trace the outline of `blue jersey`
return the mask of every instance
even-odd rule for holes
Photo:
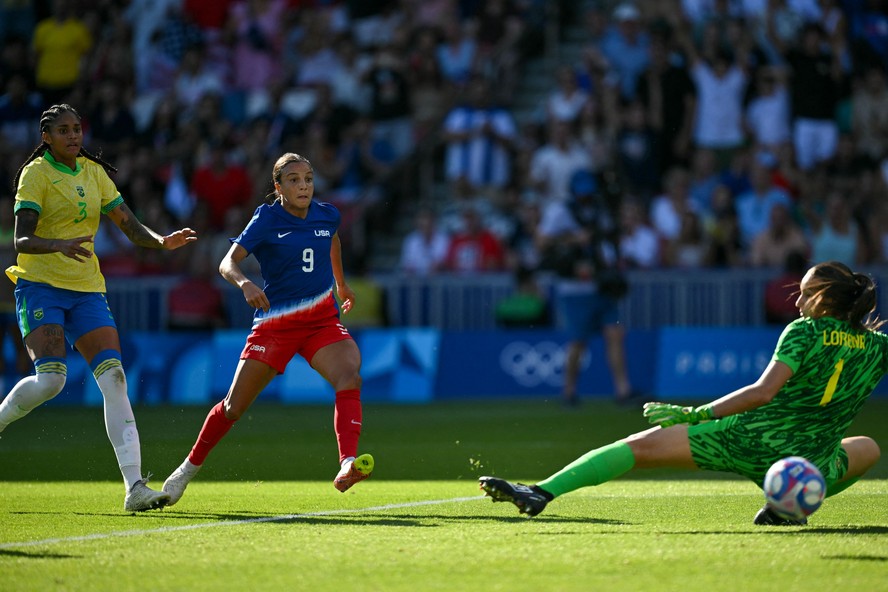
[[[333,295],[334,279],[330,255],[332,240],[339,227],[341,216],[333,204],[312,201],[305,220],[287,212],[277,200],[272,205],[263,204],[256,209],[252,218],[240,235],[232,240],[254,256],[259,262],[264,283],[263,289],[270,303],[269,311],[256,310],[253,325],[272,319],[301,322],[338,315],[338,306]]]

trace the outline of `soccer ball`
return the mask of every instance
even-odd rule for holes
[[[800,520],[814,513],[822,504],[826,491],[826,484],[819,469],[803,457],[791,456],[778,461],[771,466],[765,476],[763,488],[767,504],[774,512],[784,518],[792,520]]]

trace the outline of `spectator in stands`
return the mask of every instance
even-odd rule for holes
[[[414,228],[407,234],[402,243],[398,268],[403,272],[422,276],[432,274],[442,270],[445,265],[449,249],[449,238],[447,234],[438,228],[434,210],[428,207],[423,207],[415,214],[414,223]]]
[[[856,88],[851,98],[852,120],[852,130],[855,135],[856,151],[874,160],[878,160],[888,155],[888,85],[886,81],[885,64],[869,66]]]
[[[627,269],[658,267],[661,260],[661,241],[657,234],[647,222],[646,210],[642,202],[634,197],[624,199],[620,209],[620,265]]]
[[[357,113],[366,113],[369,109],[369,98],[366,87],[362,83],[365,72],[371,63],[371,59],[368,55],[360,53],[352,35],[347,32],[340,35],[335,42],[336,62],[335,68],[328,78],[333,103],[344,106]],[[414,92],[416,88],[416,83],[412,81]]]
[[[42,111],[40,96],[34,92],[30,92],[27,80],[24,76],[17,74],[8,79],[5,89],[5,93],[0,98],[0,155],[7,155],[10,150],[23,150],[29,147],[33,136],[33,130],[37,128]]]
[[[673,46],[674,35],[671,29],[661,31],[651,37],[650,60],[648,68],[643,72],[638,81],[638,97],[647,107],[649,124],[657,132],[660,149],[658,153],[660,160],[658,166],[660,175],[676,165],[686,166],[690,164],[693,117],[695,112],[696,90],[688,72],[686,61],[676,52]]]
[[[577,74],[572,66],[566,64],[560,66],[555,75],[556,88],[549,93],[545,100],[545,120],[550,122],[555,121],[561,121],[573,124],[577,121],[582,111],[588,102],[592,100],[588,92],[579,87]]]
[[[210,223],[213,229],[220,229],[224,226],[226,213],[231,207],[247,205],[254,198],[252,184],[245,168],[237,163],[229,161],[226,146],[220,142],[213,142],[209,147],[205,163],[195,169],[189,188],[197,201],[207,203]]]
[[[337,72],[342,65],[339,56],[330,40],[331,30],[321,21],[313,22],[306,29],[299,47],[299,62],[295,80],[296,84],[301,87],[311,87],[317,85],[331,85]]]
[[[810,246],[803,230],[793,218],[792,211],[788,205],[777,203],[770,210],[770,222],[767,228],[755,237],[750,247],[749,264],[755,267],[772,267],[776,268],[785,265],[790,253],[801,253],[804,257],[807,264],[807,256],[810,251]]]
[[[663,262],[665,266],[686,269],[698,269],[707,266],[710,246],[700,218],[695,212],[688,210],[681,215],[681,225],[678,235],[673,239],[666,241],[664,251]]]
[[[463,208],[462,227],[451,238],[445,263],[445,270],[464,273],[470,273],[494,271],[501,271],[505,269],[505,252],[500,240],[486,228],[479,212],[474,206],[468,205]]]
[[[438,119],[445,110],[452,93],[444,78],[437,56],[438,40],[436,28],[429,26],[415,31],[408,62],[408,77],[411,88],[414,105],[413,114],[417,137],[421,138],[433,132]]]
[[[331,198],[338,206],[340,202],[352,203],[359,199],[365,207],[381,198],[381,189],[378,185],[380,179],[384,177],[393,165],[395,160],[393,150],[384,138],[374,137],[371,120],[365,116],[359,116],[345,131],[337,150],[337,158],[341,166],[337,181],[333,187],[336,196]]]
[[[599,45],[599,51],[608,65],[608,69],[616,79],[617,86],[620,90],[620,96],[625,100],[635,99],[638,78],[647,69],[650,58],[650,38],[645,29],[641,11],[633,4],[625,2],[616,7],[612,16],[613,25],[609,27]]]
[[[489,84],[484,79],[476,78],[469,87],[469,102],[455,107],[448,113],[443,124],[444,138],[447,143],[446,153],[445,175],[449,182],[466,181],[472,189],[503,189],[511,180],[511,153],[517,138],[517,127],[509,110],[493,104]]]
[[[381,46],[376,50],[374,62],[365,75],[365,79],[371,90],[371,106],[369,113],[374,122],[374,135],[384,139],[392,146],[396,158],[403,158],[409,153],[414,144],[412,121],[412,99],[407,74],[407,67],[404,57],[399,54],[394,46]]]
[[[688,212],[692,212],[698,217],[706,216],[707,212],[691,199],[690,192],[690,177],[688,171],[683,168],[676,167],[669,171],[664,180],[664,192],[652,200],[650,211],[651,225],[662,241],[669,241],[677,238],[681,230],[683,216]]]
[[[712,197],[715,190],[721,183],[721,171],[718,164],[717,154],[713,150],[701,148],[694,151],[692,158],[691,169],[689,173],[689,192],[690,200],[697,205],[704,219],[709,217],[712,203]]]
[[[286,8],[286,0],[236,0],[230,7],[227,25],[228,34],[234,41],[233,68],[233,82],[234,88],[246,91],[260,91],[270,85],[280,74],[281,64],[279,58],[283,41],[283,15]]]
[[[596,101],[588,101],[580,112],[576,127],[578,140],[589,156],[598,171],[614,169],[614,151],[616,132],[620,123],[620,118],[613,115],[606,115],[603,103]]]
[[[795,302],[799,294],[798,287],[809,265],[805,254],[797,251],[790,251],[785,257],[780,274],[768,281],[765,286],[764,306],[765,310],[765,319],[768,324],[785,325],[800,317]]]
[[[108,79],[98,82],[97,103],[90,111],[88,117],[90,142],[94,145],[101,147],[104,153],[115,157],[129,152],[132,148],[136,133],[135,121],[122,92],[119,80]]]
[[[209,331],[226,327],[228,325],[223,292],[215,282],[215,260],[210,259],[211,265],[207,265],[207,259],[202,254],[191,258],[188,271],[170,290],[167,301],[168,313],[168,329],[175,331]]]
[[[456,18],[451,18],[442,25],[443,38],[439,44],[437,50],[438,66],[444,78],[451,86],[459,88],[467,85],[476,71],[476,65],[478,50],[473,30],[468,23],[464,23]]]
[[[736,201],[736,208],[741,235],[744,246],[748,249],[755,237],[766,230],[771,220],[771,211],[776,205],[781,204],[788,208],[792,206],[790,196],[782,189],[773,185],[772,169],[777,160],[770,153],[759,152],[753,160],[750,177],[751,189],[737,196]]]
[[[509,329],[536,329],[548,327],[551,321],[550,316],[549,304],[536,279],[534,270],[520,267],[514,271],[515,289],[513,293],[496,303],[494,310],[496,323],[498,327]]]
[[[513,96],[519,73],[517,66],[520,59],[521,41],[526,35],[532,34],[524,20],[517,2],[510,0],[486,0],[470,20],[470,24],[476,31],[478,69],[483,72],[490,72],[490,77],[497,91],[498,98],[503,99]]]
[[[826,211],[821,215],[809,215],[809,222],[812,231],[811,244],[811,262],[816,263],[835,260],[851,266],[866,261],[867,255],[864,234],[857,221],[853,217],[845,196],[834,193],[827,198]]]
[[[75,86],[83,77],[83,64],[94,43],[93,37],[85,23],[75,15],[75,6],[72,0],[53,0],[52,16],[39,22],[34,30],[33,45],[36,61],[36,84],[46,105],[56,104],[67,98]]]
[[[189,46],[185,51],[174,80],[174,89],[176,100],[179,106],[183,110],[185,115],[191,115],[202,98],[208,94],[214,94],[221,95],[224,90],[224,81],[219,77],[218,73],[209,68],[205,60],[205,51],[202,45]]]
[[[713,193],[712,212],[706,226],[710,244],[710,252],[708,258],[709,266],[720,268],[735,268],[743,265],[746,260],[746,254],[736,208],[730,189],[725,185],[719,185]]]
[[[756,75],[754,94],[746,107],[745,122],[752,143],[763,149],[775,150],[780,146],[791,141],[790,118],[790,98],[786,83],[786,72],[784,68],[773,66],[760,67]]]
[[[507,267],[512,270],[517,270],[523,268],[534,270],[538,269],[542,260],[542,255],[536,238],[542,217],[542,210],[534,196],[526,196],[521,194],[517,187],[507,188],[506,197],[501,210],[510,214],[508,230],[504,233],[504,242],[506,247]]]
[[[572,126],[566,122],[554,121],[547,124],[549,137],[548,142],[534,151],[530,164],[530,179],[545,201],[566,201],[570,198],[569,181],[573,174],[582,169],[594,170],[595,166],[589,154],[578,141],[573,132]]]
[[[15,77],[20,77],[24,80],[27,90],[36,94],[36,89],[34,81],[34,73],[30,57],[30,49],[28,43],[30,32],[25,36],[14,35],[0,40],[0,89],[7,91],[10,80]]]
[[[888,18],[884,0],[864,0],[863,2],[843,3],[846,10],[857,10],[852,26],[859,41],[856,48],[860,60],[871,63],[888,63]]]
[[[839,131],[835,116],[837,106],[841,97],[844,76],[839,57],[835,52],[824,48],[825,36],[822,27],[817,24],[807,24],[804,28],[797,46],[788,51],[787,61],[791,69],[790,86],[793,120],[793,140],[798,166],[804,170],[809,170],[816,165],[829,159],[835,154]]]
[[[723,49],[711,57],[705,58],[699,54],[693,42],[688,38],[684,44],[692,64],[690,72],[697,89],[697,97],[694,119],[694,141],[697,146],[713,149],[720,153],[731,152],[741,146],[745,138],[743,130],[743,101],[747,84],[745,64],[736,62],[735,55]]]
[[[660,147],[656,130],[648,123],[646,110],[640,101],[632,101],[621,112],[621,124],[617,132],[615,140],[616,163],[623,183],[628,191],[644,199],[650,199],[660,186],[659,166],[660,162]]]

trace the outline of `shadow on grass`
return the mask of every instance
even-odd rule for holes
[[[835,555],[831,556],[825,556],[821,559],[832,560],[866,561],[877,562],[888,562],[888,557],[884,556],[853,555]]]
[[[881,535],[888,534],[888,526],[872,525],[860,526],[825,527],[776,526],[765,526],[753,531],[708,531],[704,530],[690,531],[658,531],[657,534],[682,535],[724,535],[733,536],[747,534],[756,535],[760,534],[782,536],[804,536],[829,534],[860,535],[874,534]]]
[[[32,552],[4,549],[0,549],[0,557],[12,557],[28,559],[78,559],[83,556],[59,553],[50,553],[43,551],[36,551]]]

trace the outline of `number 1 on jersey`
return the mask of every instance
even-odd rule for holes
[[[819,404],[821,406],[825,406],[832,398],[835,392],[839,378],[844,366],[844,360],[840,358],[835,366],[835,370],[827,384],[822,398]]]

